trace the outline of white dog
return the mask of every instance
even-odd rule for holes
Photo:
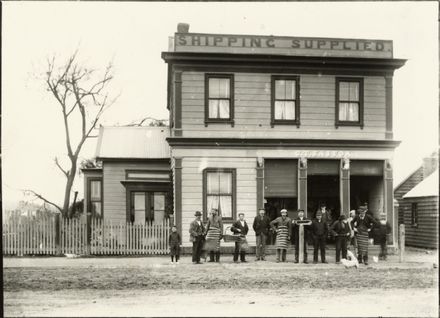
[[[346,267],[344,268],[354,267],[359,268],[359,264],[358,260],[350,250],[347,250],[347,259],[341,259],[341,263]]]

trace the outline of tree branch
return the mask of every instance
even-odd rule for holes
[[[69,176],[69,172],[68,172],[61,167],[61,165],[60,165],[57,157],[55,157],[54,160],[56,165],[63,173],[67,178]]]
[[[37,198],[53,206],[58,209],[62,214],[63,211],[61,207],[60,207],[56,204],[48,200],[41,195],[32,190],[26,189],[24,190],[22,190],[26,193],[31,193],[33,195]]]

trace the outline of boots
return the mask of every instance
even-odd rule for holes
[[[359,264],[362,264],[363,260],[362,256],[360,253],[358,256],[358,260]]]
[[[286,260],[286,251],[284,248],[282,251],[282,262],[285,262]]]
[[[220,253],[218,250],[215,254],[215,262],[220,262]]]
[[[363,260],[364,264],[367,265],[368,265],[368,255],[364,255]]]
[[[214,262],[214,254],[215,252],[214,251],[210,251],[209,254],[209,258],[210,258],[208,262]]]
[[[280,261],[280,256],[281,252],[280,254],[281,250],[279,249],[277,249],[276,252],[276,262],[279,263]]]

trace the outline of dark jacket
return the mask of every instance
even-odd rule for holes
[[[200,226],[196,220],[195,220],[191,222],[189,230],[190,236],[190,241],[193,242],[194,242],[196,237],[200,236],[204,236],[206,234],[205,232],[205,228],[202,221],[199,222],[201,223]]]
[[[330,229],[331,233],[336,237],[347,237],[347,239],[350,235],[350,228],[348,224],[341,221],[337,221],[335,222],[334,222]]]
[[[352,222],[352,228],[355,229],[359,228],[360,227],[364,227],[370,230],[371,230],[376,223],[376,222],[373,218],[366,214],[363,220],[361,219],[360,215],[356,215]]]
[[[391,233],[391,227],[389,223],[390,222],[386,222],[386,224],[384,224],[378,223],[378,230],[377,235],[379,240],[381,240],[386,241],[387,235]]]
[[[172,246],[177,246],[181,245],[181,238],[179,233],[177,232],[171,232],[169,236],[169,245]]]
[[[298,241],[299,237],[299,225],[295,223],[301,219],[299,218],[295,218],[297,219],[292,220],[292,229],[291,234],[292,232],[292,243],[294,243]],[[305,225],[304,227],[303,225],[304,231],[304,240],[306,241],[309,239],[310,227],[312,225]],[[301,221],[311,221],[303,217],[303,220]]]
[[[246,222],[247,221],[244,221],[244,225],[243,227],[239,219],[235,223],[234,222],[231,228],[231,231],[235,234],[247,235],[249,228]]]
[[[262,219],[260,215],[259,215],[255,217],[253,224],[253,228],[257,237],[259,235],[262,233],[267,235],[270,228],[270,219],[265,214]]]
[[[317,219],[314,219],[310,227],[310,231],[313,236],[313,237],[324,236],[322,237],[327,237],[329,228],[327,223],[321,219],[320,223]]]

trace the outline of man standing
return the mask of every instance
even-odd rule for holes
[[[295,263],[299,263],[299,246],[300,242],[299,231],[300,225],[298,224],[305,223],[309,221],[304,218],[304,210],[300,209],[299,211],[298,209],[298,218],[292,221],[292,230],[294,238],[295,246]],[[304,232],[303,230],[304,236],[303,240],[304,258],[304,263],[306,264],[308,263],[307,258],[307,246],[308,230],[309,232],[308,226],[303,225],[304,227]]]
[[[205,229],[201,220],[202,213],[200,211],[196,211],[195,214],[195,220],[191,222],[189,230],[190,236],[190,241],[193,242],[192,257],[192,259],[193,263],[197,264],[201,264],[200,259],[204,241]]]
[[[316,219],[312,221],[311,232],[313,237],[314,249],[314,257],[313,262],[316,264],[318,261],[318,249],[320,250],[321,258],[321,263],[327,263],[325,254],[325,250],[326,240],[328,233],[328,227],[327,223],[322,220],[322,214],[319,210],[316,214]]]
[[[205,249],[207,253],[209,253],[210,258],[209,262],[214,262],[214,255],[215,257],[215,262],[220,262],[220,242],[223,232],[223,224],[221,216],[218,215],[218,210],[214,208],[211,211],[211,215],[208,219],[206,230],[206,236]]]
[[[245,220],[244,219],[244,213],[239,213],[239,220],[238,220],[232,225],[231,230],[234,234],[239,234],[241,239],[237,242],[235,242],[235,249],[233,259],[234,262],[238,262],[238,255],[240,252],[240,258],[241,262],[246,262],[245,257],[245,249],[243,248],[244,244],[247,244],[246,240],[246,236],[248,232],[249,229],[247,224]]]
[[[286,262],[286,254],[288,243],[290,239],[291,233],[291,219],[287,217],[287,210],[285,209],[280,210],[281,216],[272,221],[270,224],[271,229],[276,233],[276,240],[277,256],[276,263],[280,262],[280,255],[282,262]]]
[[[366,214],[366,209],[362,208],[358,209],[359,215],[356,216],[353,221],[352,227],[355,233],[358,247],[358,259],[359,263],[365,262],[363,263],[368,266],[368,254],[369,234],[375,222],[374,219],[367,215]]]
[[[347,258],[347,240],[349,239],[350,233],[350,229],[347,223],[346,217],[343,213],[341,216],[340,214],[339,220],[334,223],[331,228],[331,231],[334,236],[336,240],[336,264],[341,264],[340,259],[341,249],[342,251],[342,258],[345,259]]]
[[[253,228],[255,232],[256,238],[256,261],[260,260],[265,261],[265,251],[266,241],[268,236],[268,232],[270,228],[270,222],[269,218],[265,214],[265,209],[259,209],[259,215],[255,217],[253,224]]]

